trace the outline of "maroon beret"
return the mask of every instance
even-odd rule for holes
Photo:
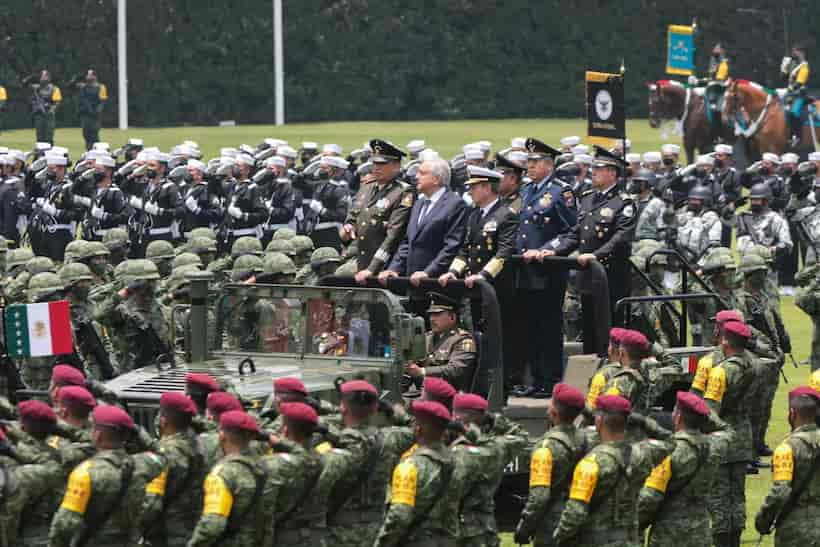
[[[124,410],[119,407],[111,405],[99,405],[93,411],[92,416],[95,426],[102,426],[133,430],[135,429],[135,425],[131,417]]]
[[[488,401],[479,395],[470,393],[457,393],[454,398],[453,403],[453,408],[463,410],[486,411],[488,408]]]
[[[596,410],[611,412],[615,412],[627,414],[631,413],[632,409],[631,404],[628,399],[625,398],[618,395],[600,395],[596,401]]]
[[[795,388],[789,392],[789,400],[795,397],[802,396],[808,396],[813,398],[816,400],[820,400],[820,393],[813,388],[806,386],[800,386]]]
[[[255,419],[244,411],[226,411],[220,417],[220,427],[223,429],[236,429],[253,433],[259,433],[259,428]]]
[[[314,408],[304,403],[296,402],[291,402],[289,403],[283,403],[279,405],[279,411],[286,419],[301,422],[308,423],[315,426],[318,422],[318,415]]]
[[[444,399],[448,400],[453,398],[455,396],[456,392],[455,388],[445,380],[435,377],[426,377],[423,386],[424,391],[430,395],[438,399]]]
[[[243,407],[238,399],[229,393],[221,391],[209,393],[206,403],[207,409],[211,411],[212,414],[219,415],[225,412],[232,411],[242,411]]]
[[[306,396],[308,393],[304,384],[300,379],[293,377],[276,378],[273,383],[275,393],[287,392],[294,393],[299,393]]]
[[[192,399],[186,395],[180,392],[166,392],[161,395],[159,404],[161,409],[173,410],[185,414],[195,415],[198,413],[198,409]]]
[[[412,411],[418,420],[434,420],[438,421],[449,422],[451,418],[450,413],[444,405],[435,401],[414,401],[412,405]]]
[[[70,385],[81,386],[85,386],[85,375],[79,370],[72,366],[64,364],[57,364],[52,371],[52,383],[57,386],[65,386]]]
[[[678,406],[690,412],[704,417],[709,414],[709,408],[703,399],[694,393],[682,391],[677,391],[677,402]]]
[[[563,405],[571,408],[582,409],[585,407],[586,400],[584,395],[581,391],[574,387],[564,383],[554,385],[552,394],[553,400]]]
[[[649,343],[645,335],[639,331],[627,329],[622,335],[621,340],[621,346],[626,346],[638,349],[643,352],[647,352],[649,348]]]
[[[623,335],[626,331],[626,329],[618,327],[614,327],[610,329],[609,340],[612,345],[620,345]]]
[[[96,406],[96,401],[92,394],[88,390],[83,387],[77,386],[65,386],[60,388],[57,394],[57,398],[61,403],[86,406],[90,409]]]
[[[735,321],[731,321],[724,324],[724,332],[732,334],[747,339],[751,337],[751,331],[748,326],[744,323]]]
[[[202,373],[187,373],[185,379],[186,384],[191,387],[195,387],[207,391],[220,391],[220,388],[216,380],[210,375]]]
[[[744,322],[744,318],[741,312],[737,310],[722,310],[716,313],[715,319],[719,323],[723,323],[731,321]]]
[[[364,380],[354,380],[345,382],[341,386],[341,393],[344,394],[360,392],[368,393],[378,397],[378,390],[370,383]]]
[[[21,419],[28,420],[42,421],[47,422],[56,423],[57,418],[53,409],[47,404],[41,401],[32,399],[24,401],[18,404],[17,407]]]

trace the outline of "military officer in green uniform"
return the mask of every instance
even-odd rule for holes
[[[406,154],[387,141],[375,139],[369,142],[373,153],[372,158],[374,181],[361,187],[354,198],[346,219],[340,230],[340,237],[343,243],[348,245],[345,255],[345,259],[356,260],[357,268],[356,280],[360,283],[382,271],[389,263],[405,234],[410,213],[415,197],[412,187],[401,179],[401,160]]]
[[[820,454],[820,437],[816,423],[820,399],[820,394],[810,387],[802,386],[789,392],[789,407],[788,420],[792,430],[787,437],[775,450],[773,460],[773,483],[755,518],[755,528],[761,535],[770,534],[772,527],[776,528],[774,545],[778,547],[793,546],[811,546],[820,544],[820,532],[814,524],[820,515],[820,476],[817,471]]]
[[[645,407],[648,382],[641,371],[641,362],[648,354],[649,346],[647,338],[640,332],[628,329],[621,333],[619,353],[619,361],[621,368],[612,376],[603,389],[603,395],[617,395],[625,398],[630,401],[631,407],[636,411],[641,411]]]
[[[55,127],[55,112],[57,107],[62,100],[62,94],[60,88],[51,82],[51,77],[48,70],[42,70],[40,74],[39,83],[32,85],[32,112],[36,134],[36,138],[37,142],[45,142],[53,144]]]
[[[476,350],[475,341],[469,332],[458,327],[458,302],[438,293],[430,293],[431,303],[427,311],[431,326],[431,330],[427,335],[428,356],[425,360],[406,364],[404,372],[419,383],[427,376],[442,377],[459,391],[472,391],[476,364]]]
[[[614,327],[610,329],[607,359],[592,376],[589,383],[586,401],[586,407],[590,412],[595,410],[597,398],[603,393],[605,388],[609,382],[621,369],[620,358],[620,347],[622,336],[628,330],[620,327]]]
[[[100,120],[102,111],[105,103],[108,99],[108,93],[105,84],[99,82],[96,72],[90,68],[85,75],[85,81],[76,83],[80,93],[79,102],[79,110],[81,125],[86,147],[86,150],[90,150],[95,142],[99,142]]]
[[[559,383],[553,389],[553,396],[548,405],[549,422],[553,425],[542,438],[536,442],[530,461],[529,494],[526,504],[516,528],[514,539],[517,544],[528,544],[532,540],[536,546],[553,546],[553,532],[559,520],[567,500],[573,469],[586,451],[586,442],[582,431],[574,426],[574,421],[584,408],[585,400],[583,393],[567,384]]]
[[[517,215],[520,213],[522,205],[521,189],[523,182],[523,178],[527,170],[527,152],[523,151],[511,151],[504,155],[496,153],[496,170],[502,173],[503,177],[499,184],[498,188],[499,196],[503,204],[507,206],[511,211]]]

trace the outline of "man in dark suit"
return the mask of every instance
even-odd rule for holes
[[[527,356],[533,383],[514,390],[514,395],[550,398],[552,385],[561,381],[563,373],[563,302],[567,277],[565,269],[523,265],[519,268],[515,332],[523,338],[513,342],[527,348]],[[559,240],[560,235],[570,232],[576,221],[574,210],[574,195],[570,186],[553,177],[554,160],[559,151],[532,137],[526,140],[528,155],[528,174],[531,180],[522,193],[519,231],[517,241],[517,252],[523,255],[525,262],[537,261],[544,249],[551,249]],[[523,375],[523,363],[514,364],[511,373]]]
[[[379,279],[384,285],[390,277],[401,276],[409,276],[412,284],[418,287],[422,280],[430,278],[434,279],[446,272],[461,247],[464,236],[467,207],[462,199],[448,188],[450,180],[450,168],[446,161],[438,159],[423,162],[418,170],[416,189],[420,197],[413,206],[405,235],[388,269],[379,274]]]

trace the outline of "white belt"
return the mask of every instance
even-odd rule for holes
[[[98,229],[94,230],[96,234],[101,235],[103,235],[114,229],[123,229],[127,228],[123,225],[105,229]]]
[[[263,225],[264,229],[269,230],[275,230],[289,227],[289,223],[282,223],[278,224],[265,224]]]
[[[170,227],[156,228],[152,228],[148,230],[149,235],[158,235],[167,234],[171,233],[171,227],[169,226]]]
[[[257,232],[258,228],[254,227],[255,228],[236,229],[230,230],[230,233],[235,236],[255,235],[259,232]]]
[[[342,227],[342,223],[338,222],[322,222],[320,223],[319,223],[314,226],[314,230],[318,230],[330,228],[337,228],[337,229]]]
[[[57,230],[67,230],[72,231],[76,225],[72,223],[73,224],[51,224],[46,227],[51,234]]]

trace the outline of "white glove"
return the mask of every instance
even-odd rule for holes
[[[104,219],[106,214],[104,210],[105,209],[99,208],[101,207],[94,206],[91,210],[91,214],[93,218],[100,220]]]
[[[42,210],[46,213],[53,216],[57,214],[57,209],[52,203],[46,202],[42,205]]]
[[[74,195],[73,198],[74,204],[81,205],[87,208],[89,208],[92,206],[92,202],[90,198],[78,195]]]
[[[697,86],[698,82],[698,78],[694,75],[690,75],[688,78],[688,84],[691,86]]]
[[[143,208],[143,203],[142,199],[135,196],[131,196],[129,200],[129,204],[134,208],[142,210]]]
[[[270,211],[272,207],[272,199],[270,200],[264,201],[263,204],[268,211]]]
[[[317,200],[314,199],[310,201],[309,205],[310,209],[317,213],[321,214],[321,213],[324,209],[324,208],[321,202]]]
[[[468,193],[464,193],[462,197],[463,200],[467,206],[471,206],[473,205],[473,201],[471,197]]]
[[[192,212],[196,213],[199,209],[197,201],[192,197],[188,197],[185,201],[185,206]]]
[[[789,67],[792,61],[791,57],[787,56],[785,56],[782,60],[780,69],[782,73],[786,74],[787,72],[788,74]]]
[[[35,199],[35,205],[40,208],[45,204],[45,198],[40,197]]]
[[[694,163],[687,166],[680,170],[680,175],[683,176],[687,176],[695,171],[695,170],[697,166]]]
[[[235,219],[242,219],[244,214],[243,211],[234,205],[230,205],[228,208],[228,214]]]
[[[160,210],[160,207],[154,203],[150,202],[144,204],[144,211],[147,213],[155,216],[159,214]]]

